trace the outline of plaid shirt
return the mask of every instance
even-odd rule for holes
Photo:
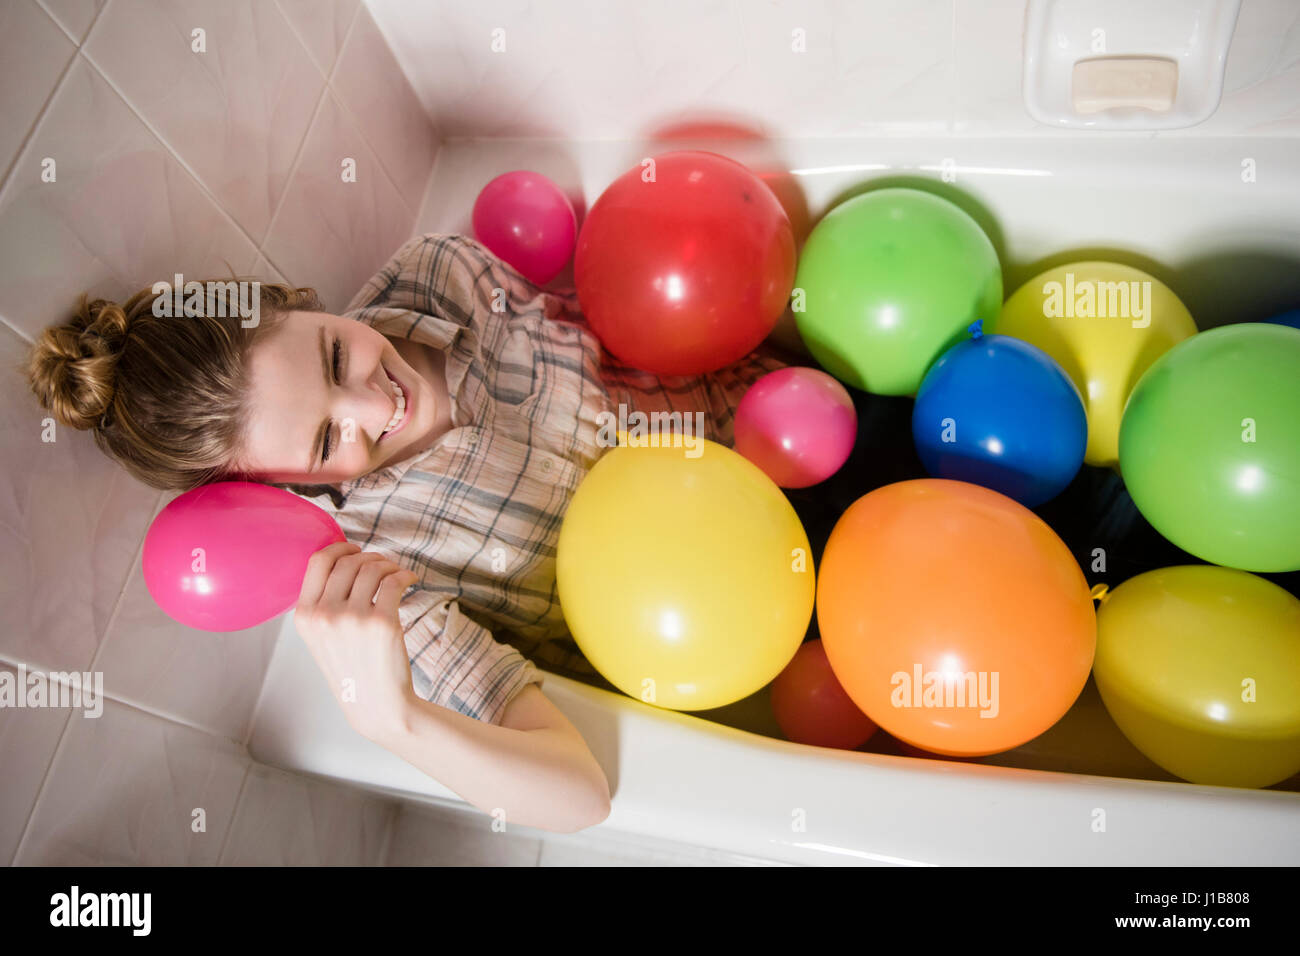
[[[453,427],[424,451],[335,487],[293,488],[332,513],[349,539],[421,575],[398,608],[417,694],[425,699],[487,722],[498,723],[508,702],[529,682],[544,683],[537,665],[609,688],[580,653],[562,618],[556,587],[556,545],[566,507],[579,483],[607,448],[598,441],[599,414],[618,411],[703,412],[703,437],[732,446],[734,410],[747,388],[762,375],[790,364],[768,343],[739,362],[709,375],[660,377],[624,366],[603,348],[578,310],[576,295],[543,291],[476,241],[465,236],[429,234],[409,240],[351,301],[345,313],[391,338],[409,339],[444,351]]]

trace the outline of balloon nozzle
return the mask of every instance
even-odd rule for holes
[[[1103,604],[1110,598],[1108,585],[1101,583],[1094,586],[1091,590],[1091,598]]]
[[[969,326],[967,330],[971,335],[974,340],[982,337],[983,333],[982,325],[984,320],[978,319]]]

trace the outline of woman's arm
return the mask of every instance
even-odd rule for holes
[[[536,686],[525,687],[508,704],[500,725],[487,723],[419,698],[414,691],[398,608],[402,592],[416,577],[376,552],[363,552],[351,542],[336,543],[311,556],[295,613],[295,623],[352,727],[441,782],[483,812],[503,816],[504,822],[569,833],[598,823],[608,815],[609,793],[605,776],[576,729]]]
[[[577,730],[536,685],[527,685],[508,705],[501,725],[492,725],[418,698],[412,690],[400,720],[370,738],[436,779],[483,812],[501,817],[505,823],[569,833],[600,823],[609,815],[610,797],[607,778]]]

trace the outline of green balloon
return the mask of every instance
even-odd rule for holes
[[[1125,407],[1119,432],[1119,468],[1136,506],[1153,527],[1179,548],[1208,562],[1254,572],[1282,572],[1300,569],[1300,330],[1279,325],[1244,323],[1201,332],[1180,342],[1154,362],[1134,387]]]
[[[796,301],[795,317],[799,333],[814,358],[832,375],[857,389],[884,395],[914,395],[928,369],[944,351],[967,337],[966,328],[979,318],[989,325],[996,319],[1002,303],[1002,278],[995,248],[974,219],[953,203],[930,193],[908,188],[885,188],[858,195],[836,207],[822,219],[808,237],[799,262],[795,287],[805,293],[801,312]]]

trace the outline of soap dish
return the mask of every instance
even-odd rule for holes
[[[1035,120],[1054,127],[1143,131],[1193,126],[1212,115],[1221,98],[1224,68],[1241,0],[1042,0],[1028,0],[1025,24],[1023,90],[1026,109]]]

